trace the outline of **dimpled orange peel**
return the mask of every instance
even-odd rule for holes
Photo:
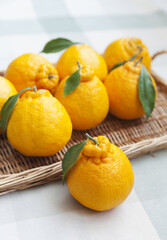
[[[17,92],[15,88],[11,82],[5,78],[0,76],[0,112],[4,104],[8,99],[10,97],[16,94],[17,94]],[[0,135],[2,132],[0,128],[0,130]]]
[[[104,136],[99,136],[94,138],[96,143],[92,140],[88,140],[86,144],[83,148],[76,162],[68,171],[66,177],[68,189],[74,198],[83,205],[91,209],[98,211],[103,211],[111,209],[121,204],[127,197],[131,191],[133,186],[134,180],[134,176],[131,164],[124,152],[116,146],[110,143],[108,138]]]
[[[49,90],[53,95],[59,81],[59,78],[58,73],[56,69],[53,65],[53,64],[38,54],[30,53],[21,56],[17,58],[9,64],[9,65],[5,74],[6,78],[10,80],[16,88],[18,92],[19,91],[23,89],[29,87],[33,87],[35,84],[37,87],[37,89],[45,89]]]
[[[70,75],[73,73],[73,68],[77,65],[77,61],[79,61],[81,65],[84,65],[93,69],[94,71],[95,76],[97,76],[100,80],[104,81],[104,80],[107,75],[107,66],[103,57],[96,52],[89,46],[85,44],[80,44],[82,45],[74,45],[68,48],[61,56],[58,61],[56,65],[56,67],[58,71],[60,79],[61,80]]]
[[[104,85],[97,76],[94,76],[94,70],[84,65],[81,65],[80,76],[81,74],[81,82],[74,91],[67,96],[64,96],[64,91],[66,83],[68,77],[67,77],[61,81],[56,90],[55,96],[63,105],[66,109],[70,116],[74,129],[81,130],[93,128],[104,120],[109,110],[109,102],[107,92]],[[73,73],[78,69],[78,65],[73,68]]]
[[[130,120],[139,118],[145,114],[144,110],[139,98],[139,88],[138,90],[139,77],[141,69],[141,65],[140,61],[136,66],[133,62],[128,62],[123,65],[115,69],[109,73],[104,83],[106,87],[108,93],[110,105],[110,112],[115,116],[121,119]],[[154,79],[150,76],[156,93],[157,93],[156,86]]]
[[[109,45],[106,49],[104,53],[104,58],[107,64],[108,70],[109,70],[115,66],[117,64],[124,61],[127,61],[132,57],[137,54],[138,54],[137,59],[138,59],[141,57],[143,57],[143,63],[147,69],[149,71],[150,71],[151,65],[151,59],[150,55],[146,46],[140,39],[136,38],[128,37],[130,38],[122,38],[115,41],[110,44]]]
[[[72,130],[72,126],[70,118],[64,107],[62,105],[57,99],[53,97],[49,91],[41,89],[36,92],[28,91],[18,100],[13,110],[8,123],[7,130],[7,137],[11,145],[17,150],[23,154],[29,156],[47,156],[55,154],[65,146],[69,140],[71,136]]]

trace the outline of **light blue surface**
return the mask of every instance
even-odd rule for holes
[[[167,14],[162,11],[158,11],[150,14],[136,15],[138,14],[132,15],[117,15],[113,16],[109,15],[97,16],[81,16],[73,17],[69,16],[47,17],[42,17],[38,16],[38,19],[28,20],[26,19],[21,21],[19,20],[5,20],[7,21],[0,20],[0,35],[3,36],[14,34],[39,34],[45,31],[48,33],[74,32],[91,31],[95,31],[117,29],[131,29],[135,28],[137,29],[148,28],[152,28],[167,27]]]
[[[5,69],[11,60],[26,52],[39,52],[47,41],[53,38],[60,37],[65,37],[85,43],[88,43],[101,53],[111,41],[121,37],[133,36],[142,38],[151,51],[154,52],[163,48],[167,48],[167,11],[167,4],[162,0],[91,0],[80,1],[70,0],[26,0],[25,2],[21,0],[7,0],[1,2],[0,31],[0,70]],[[71,229],[71,221],[79,229],[74,238],[77,239],[80,235],[84,239],[88,239],[89,231],[84,228],[85,224],[84,219],[86,215],[90,221],[90,226],[93,226],[92,219],[100,223],[104,223],[103,227],[106,226],[107,218],[110,213],[105,214],[105,221],[97,219],[96,215],[82,207],[69,195],[68,191],[63,188],[59,182],[35,188],[10,194],[0,198],[0,227],[9,223],[14,225],[17,222],[16,228],[19,232],[14,239],[15,232],[11,232],[12,240],[19,239],[38,239],[38,237],[43,235],[43,239],[55,239],[56,233],[60,234],[59,239],[63,239],[62,234],[64,230],[61,225],[65,222],[69,232]],[[148,216],[159,236],[163,240],[167,240],[167,150],[156,152],[154,158],[149,154],[131,161],[134,170],[135,178],[135,182],[134,189]],[[120,216],[118,209],[114,210],[108,221],[108,225],[106,232],[106,240],[110,231],[110,223],[113,217],[112,227],[115,229],[115,218],[118,222],[130,215],[122,214],[127,211],[127,206],[120,208]],[[160,64],[160,71],[166,79],[166,59],[164,55]],[[50,235],[45,237],[46,232],[44,227],[39,234],[36,229],[40,230],[41,226],[45,225],[45,220]],[[53,62],[58,58],[59,54],[54,54],[52,61],[49,54],[44,56]],[[60,222],[55,224],[55,215],[60,216]],[[154,240],[159,238],[142,238],[139,240]],[[130,237],[132,224],[132,222],[127,230]],[[32,232],[27,235],[26,233],[28,225]],[[143,231],[141,221],[138,230],[139,232]],[[122,228],[127,225],[124,219]],[[81,216],[81,212],[85,214],[83,219]],[[137,216],[132,216],[137,222]],[[96,231],[96,223],[95,225],[94,234]],[[23,7],[26,3],[27,8]],[[131,210],[133,214],[133,205]],[[155,66],[158,61],[156,59]],[[135,209],[137,212],[138,206]],[[129,240],[128,235],[126,239]]]
[[[158,232],[161,239],[166,240],[167,238],[167,150],[165,150],[154,153],[154,157],[150,155],[146,155],[142,157],[135,159],[131,161],[134,172],[135,178],[135,182],[134,187],[136,192],[138,196],[153,224]]]

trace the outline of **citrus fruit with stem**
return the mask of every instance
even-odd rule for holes
[[[136,38],[128,37],[130,38],[122,38],[115,41],[110,44],[109,45],[106,49],[104,53],[104,58],[107,64],[108,70],[109,70],[112,68],[117,64],[124,61],[127,61],[132,57],[137,54],[138,54],[137,59],[141,59],[139,58],[143,57],[143,63],[147,69],[149,71],[150,71],[151,65],[151,58],[147,48],[145,44],[140,39]]]
[[[16,88],[18,92],[19,91],[23,89],[29,87],[33,87],[35,84],[37,87],[37,89],[45,89],[49,90],[53,95],[58,84],[59,80],[58,72],[57,71],[53,64],[51,63],[43,57],[38,54],[30,53],[21,56],[17,58],[9,64],[9,65],[5,74],[6,78],[10,80]]]
[[[75,163],[71,168],[69,168],[66,176],[67,184],[69,190],[73,197],[79,202],[85,206],[91,209],[98,211],[103,211],[108,210],[117,206],[121,204],[127,197],[131,191],[133,186],[134,180],[134,176],[131,164],[124,152],[116,146],[110,143],[108,138],[104,136],[100,136],[93,138],[97,141],[95,142],[90,139],[84,144],[80,154]],[[75,149],[77,146],[73,146],[73,152]],[[68,155],[69,159],[70,161],[70,155]]]
[[[66,83],[68,79],[68,76],[61,81],[56,90],[55,96],[63,105],[66,109],[70,116],[74,129],[83,130],[95,127],[97,125],[102,122],[105,118],[109,110],[109,102],[107,92],[104,85],[97,76],[94,75],[94,70],[84,65],[81,65],[80,75],[81,81],[74,91],[70,93],[70,94],[66,96],[64,95]],[[78,79],[77,78],[71,83],[75,83]],[[78,70],[78,65],[75,70],[73,67],[73,71]]]
[[[108,93],[110,105],[110,112],[115,116],[121,119],[130,120],[139,118],[145,114],[145,112],[141,101],[139,97],[140,96],[139,87],[139,82],[141,71],[142,65],[139,61],[136,65],[134,62],[128,62],[123,65],[115,69],[109,73],[104,83],[106,87]],[[152,91],[148,90],[151,88],[151,83],[155,90],[155,96],[157,92],[156,87],[156,85],[154,80],[148,73],[147,78],[143,77],[143,85],[144,89],[140,92],[144,94],[147,93],[147,97],[146,101],[148,102],[148,100],[152,101]],[[148,86],[150,88],[146,88],[148,83]]]
[[[72,126],[70,118],[64,107],[62,105],[57,99],[53,97],[49,91],[41,89],[36,92],[28,91],[18,100],[13,110],[8,123],[7,130],[7,137],[11,145],[17,150],[23,154],[29,156],[47,156],[55,154],[64,147],[69,140],[71,136],[72,130]]]
[[[100,55],[89,46],[85,44],[80,44],[82,45],[74,45],[68,48],[61,56],[58,61],[56,65],[56,67],[58,71],[60,79],[61,80],[70,75],[73,73],[73,68],[77,66],[77,61],[79,61],[81,65],[84,65],[93,69],[94,70],[94,74],[101,80],[104,81],[104,80],[107,75],[107,67],[105,61],[101,55]]]

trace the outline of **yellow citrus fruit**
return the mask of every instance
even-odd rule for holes
[[[136,60],[143,56],[143,63],[147,69],[149,71],[150,71],[151,63],[151,58],[147,48],[143,42],[140,39],[136,38],[124,38],[120,39],[111,43],[106,49],[104,53],[104,58],[107,64],[108,70],[109,70],[115,65],[120,62],[126,61],[128,60],[140,51],[140,49],[142,49],[141,53],[136,58]]]
[[[17,94],[17,92],[15,88],[11,82],[5,78],[0,76],[0,112],[4,104],[8,99],[10,97],[16,94]],[[1,133],[1,128],[0,130],[0,135]]]
[[[108,93],[110,105],[110,112],[115,116],[121,119],[131,120],[132,119],[136,119],[144,115],[144,110],[139,98],[138,85],[139,78],[141,67],[141,63],[139,63],[135,67],[133,62],[129,62],[121,66],[110,72],[105,81],[105,85]],[[154,79],[151,77],[156,92],[157,92],[156,85]]]
[[[59,81],[59,78],[58,73],[55,67],[51,63],[41,56],[37,54],[29,53],[21,56],[16,59],[12,62],[10,64],[7,69],[5,77],[10,80],[14,85],[18,91],[28,87],[32,87],[36,85],[38,89],[45,89],[49,90],[53,95],[54,93],[57,85]]]
[[[90,139],[83,149],[76,163],[69,171],[67,175],[67,185],[70,192],[75,199],[85,206],[89,208],[94,210],[101,211],[107,210],[115,207],[122,203],[127,197],[131,191],[133,186],[134,180],[134,176],[132,168],[130,162],[127,157],[121,149],[114,145],[109,142],[108,138],[102,136],[95,137],[99,144],[99,146],[95,145]]]
[[[72,74],[73,72],[73,68],[77,66],[77,61],[79,61],[81,65],[84,65],[89,67],[93,69],[95,74],[100,80],[104,81],[104,80],[107,75],[107,67],[103,57],[96,52],[89,46],[85,44],[81,44],[83,45],[74,45],[68,48],[62,55],[59,59],[56,65],[56,67],[58,71],[60,79],[61,80],[66,77]]]
[[[64,88],[68,77],[67,77],[61,81],[56,90],[55,97],[63,104],[70,116],[74,129],[82,130],[92,128],[102,122],[105,118],[109,110],[109,102],[107,92],[104,85],[98,77],[94,76],[93,70],[85,66],[82,66],[82,70],[80,70],[81,76],[81,81],[79,85],[72,93],[65,97],[64,96]]]
[[[10,143],[14,148],[20,152],[25,155],[32,156],[46,156],[55,154],[64,147],[69,140],[71,136],[72,130],[72,126],[70,118],[64,107],[62,105],[57,99],[52,96],[48,90],[39,90],[36,92],[27,91],[18,101],[12,113],[8,124],[7,131],[7,137]]]

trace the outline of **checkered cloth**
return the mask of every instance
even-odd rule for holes
[[[120,206],[110,211],[98,213],[85,208],[76,202],[70,195],[66,186],[62,186],[61,182],[53,183],[31,189],[13,193],[0,197],[0,240],[50,240],[54,239],[89,240],[150,240],[167,239],[167,176],[166,172],[167,166],[167,150],[163,150],[155,154],[155,157],[148,155],[131,161],[134,170],[135,178],[135,183],[133,191],[125,202]],[[27,52],[34,52],[39,53],[47,41],[59,37],[64,37],[72,40],[89,44],[98,52],[102,53],[107,45],[114,40],[122,37],[133,36],[141,38],[149,48],[151,54],[159,50],[167,49],[167,0],[86,0],[82,1],[72,0],[0,0],[0,70],[6,69],[9,63],[15,58]],[[166,68],[167,57],[164,55],[153,63],[153,68],[159,73],[167,79],[166,72]],[[54,63],[60,54],[43,55]]]

